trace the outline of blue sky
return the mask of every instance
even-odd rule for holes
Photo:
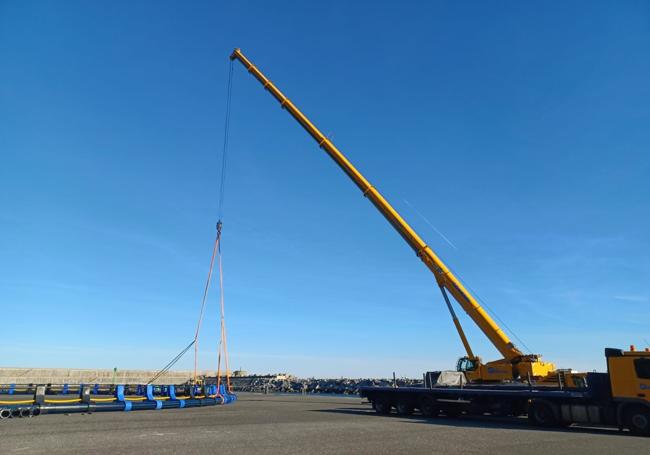
[[[647,314],[650,303],[650,128],[650,9],[647,2],[392,2],[248,2],[2,2],[0,8],[0,302],[3,323],[0,366],[158,368],[192,339],[208,264],[216,217],[229,52],[239,46],[340,147],[461,277],[531,349],[562,367],[603,370],[603,347],[642,346],[650,337]],[[240,66],[235,67],[223,243],[229,340],[232,366],[255,372],[287,371],[304,376],[419,376],[425,370],[452,368],[463,350],[432,276],[392,229],[309,137]],[[203,368],[216,365],[217,304],[210,299],[201,347]],[[460,315],[475,351],[488,361],[499,356],[464,314]],[[449,245],[416,211],[425,217],[456,246]],[[177,368],[191,367],[190,355]]]

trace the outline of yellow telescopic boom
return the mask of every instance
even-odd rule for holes
[[[363,193],[414,250],[418,256],[433,273],[439,285],[447,289],[488,338],[505,359],[512,360],[520,358],[524,354],[516,348],[506,335],[442,261],[379,192],[352,164],[324,134],[242,53],[240,49],[235,49],[229,58],[240,61],[243,65],[281,105],[285,109],[291,114],[340,167],[360,189]]]

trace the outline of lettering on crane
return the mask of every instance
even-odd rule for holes
[[[508,371],[505,370],[492,367],[488,367],[488,373],[493,374],[491,373],[508,374]]]

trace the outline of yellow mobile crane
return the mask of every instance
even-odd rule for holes
[[[466,373],[468,380],[488,382],[495,381],[507,381],[515,379],[540,379],[548,376],[556,370],[552,363],[542,361],[540,354],[526,354],[517,348],[508,337],[444,263],[380,193],[353,165],[333,143],[242,53],[240,49],[235,49],[230,58],[239,61],[290,114],[314,139],[351,179],[409,245],[433,274],[440,289],[467,354],[458,361],[457,369]],[[502,355],[503,359],[484,363],[473,352],[450,302],[449,292]]]
[[[360,396],[368,398],[378,414],[389,414],[394,407],[399,414],[410,414],[416,409],[425,416],[471,414],[526,415],[532,424],[544,426],[563,425],[574,423],[607,424],[629,429],[636,434],[650,435],[650,350],[636,351],[632,345],[629,351],[609,348],[605,349],[608,373],[574,373],[556,369],[552,363],[543,362],[539,354],[525,354],[516,347],[453,273],[386,200],[334,145],[239,49],[235,49],[229,58],[239,61],[304,128],[350,178],[411,247],[428,268],[433,273],[466,351],[467,355],[459,360],[457,367],[472,383],[461,388],[432,386],[409,388],[375,387],[361,387]],[[473,353],[448,297],[449,292],[504,357],[485,364]]]

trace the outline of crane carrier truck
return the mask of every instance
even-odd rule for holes
[[[348,176],[413,250],[433,275],[467,354],[458,360],[455,373],[426,373],[424,387],[393,388],[389,387],[365,387],[359,393],[368,399],[378,414],[389,414],[395,410],[398,414],[407,415],[417,411],[426,416],[457,416],[463,414],[526,415],[532,424],[543,426],[565,425],[575,423],[608,424],[628,429],[637,434],[650,436],[650,351],[605,349],[608,373],[577,373],[571,370],[557,369],[553,363],[543,361],[541,355],[522,352],[482,307],[477,300],[445,264],[370,182],[353,165],[347,158],[238,48],[230,56],[231,61],[239,61],[307,132]],[[453,297],[504,358],[485,363],[473,352],[452,305],[449,294]]]

